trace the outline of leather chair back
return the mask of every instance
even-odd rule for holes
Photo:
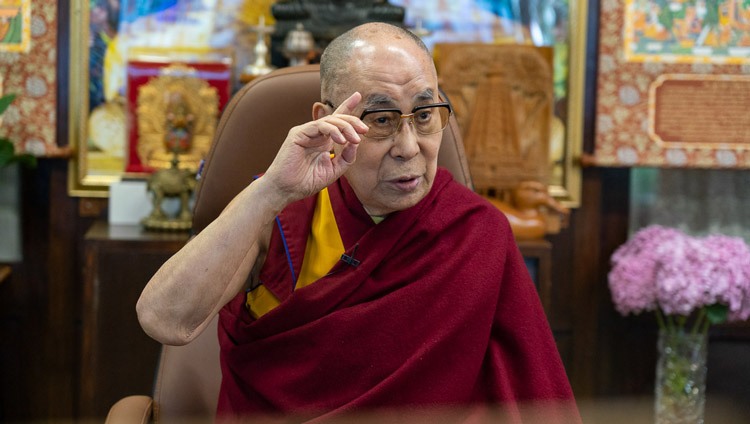
[[[155,423],[214,422],[221,380],[220,355],[217,329],[218,315],[195,340],[185,346],[175,346],[163,345],[154,386],[152,416]]]

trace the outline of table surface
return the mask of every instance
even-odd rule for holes
[[[149,231],[138,225],[111,225],[104,221],[96,221],[88,231],[85,236],[85,240],[108,240],[131,241],[187,241],[190,237],[190,232]]]

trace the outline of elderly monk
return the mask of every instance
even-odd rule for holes
[[[194,339],[218,313],[223,377],[217,413],[221,417],[290,413],[327,419],[346,412],[377,408],[470,407],[497,405],[509,418],[520,420],[527,402],[551,407],[556,421],[579,420],[573,397],[543,310],[504,215],[437,166],[438,149],[452,108],[439,100],[435,66],[424,44],[408,31],[383,23],[370,23],[355,28],[331,42],[321,59],[321,101],[312,106],[313,121],[292,128],[268,171],[238,194],[217,219],[161,267],[144,290],[136,310],[146,333],[165,344],[185,344]]]

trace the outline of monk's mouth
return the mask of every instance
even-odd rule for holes
[[[406,176],[404,177],[397,178],[390,181],[392,185],[393,185],[398,189],[404,191],[411,191],[417,188],[421,180],[421,176]]]

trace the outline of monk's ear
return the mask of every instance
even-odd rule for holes
[[[329,105],[320,102],[316,102],[313,106],[312,112],[313,120],[316,120],[329,115],[333,113],[332,109]]]

